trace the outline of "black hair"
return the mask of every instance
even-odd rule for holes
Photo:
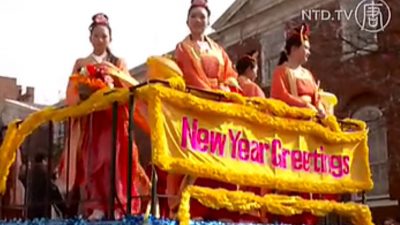
[[[34,158],[34,162],[36,163],[40,163],[47,158],[46,154],[42,153],[37,153]]]
[[[281,65],[287,61],[288,61],[288,55],[290,55],[292,47],[299,47],[303,45],[302,41],[301,40],[300,35],[294,35],[287,39],[286,41],[284,51],[282,51],[279,60],[278,65]]]
[[[295,28],[292,33],[286,40],[285,47],[283,51],[282,50],[278,64],[279,66],[288,60],[288,57],[291,53],[292,47],[298,47],[302,46],[304,42],[303,43],[302,37],[308,39],[309,26],[307,24],[303,23],[300,27]]]
[[[188,12],[187,16],[188,14],[188,18],[190,14],[193,9],[199,7],[204,8],[207,12],[207,17],[209,18],[211,16],[211,12],[208,6],[206,5],[202,5],[192,4],[188,11]]]
[[[244,74],[248,68],[253,69],[257,66],[257,63],[255,59],[250,56],[246,55],[237,61],[236,66],[235,66],[238,73],[240,75]]]
[[[108,16],[102,13],[97,13],[99,14],[95,14],[92,18],[92,22],[89,27],[90,34],[92,35],[93,31],[96,26],[105,26],[109,30],[110,38],[111,40],[112,34],[112,30],[108,22]],[[107,47],[106,51],[108,56],[106,60],[111,63],[117,66],[118,62],[119,62],[119,58],[114,55],[108,47]],[[99,16],[103,16],[105,19],[105,21],[101,22],[96,21],[96,18]]]

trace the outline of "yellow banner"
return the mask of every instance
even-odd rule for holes
[[[332,131],[328,128],[310,120],[297,120],[271,116],[252,107],[238,104],[215,102],[203,99],[174,90],[158,86],[142,90],[148,97],[150,121],[152,129],[153,161],[161,168],[168,171],[200,177],[204,177],[241,185],[262,186],[280,190],[303,191],[318,193],[335,193],[356,192],[372,189],[372,184],[368,159],[367,131],[360,131],[349,133]]]

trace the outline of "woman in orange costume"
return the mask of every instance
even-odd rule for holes
[[[209,24],[210,11],[205,0],[192,0],[191,6],[188,13],[187,24],[191,32],[191,34],[178,44],[175,53],[176,61],[184,75],[184,79],[187,85],[205,90],[210,90],[217,89],[226,91],[230,91],[235,88],[238,88],[237,79],[236,81],[237,75],[227,54],[224,49],[204,34],[206,29]]]
[[[326,111],[323,105],[320,101],[319,94],[319,86],[310,71],[301,66],[307,61],[310,54],[309,31],[309,27],[305,24],[302,25],[289,34],[286,41],[285,48],[281,55],[278,65],[274,72],[272,81],[271,92],[271,97],[286,102],[288,105],[296,107],[308,108],[313,110],[321,116],[326,116]],[[303,224],[312,225],[318,223],[318,218],[308,213],[303,213],[305,214],[286,218],[281,218],[282,222],[297,224]],[[307,199],[313,198],[314,199],[321,197],[319,194],[301,193],[300,196]],[[334,199],[334,196],[330,195],[322,195],[323,199]]]
[[[247,97],[258,97],[265,98],[265,95],[261,88],[254,82],[257,77],[258,69],[256,55],[257,57],[257,52],[252,52],[252,53],[244,56],[240,59],[238,61],[236,64],[236,69],[239,75],[238,81],[242,91],[243,95]]]
[[[310,71],[301,66],[307,61],[310,54],[310,44],[308,39],[309,29],[307,25],[303,24],[300,28],[296,28],[288,37],[286,41],[285,49],[282,53],[277,67],[274,72],[272,81],[271,92],[271,97],[285,102],[291,106],[309,108],[318,112],[325,114],[325,110],[319,100],[318,91],[319,87]]]
[[[83,214],[91,220],[101,219],[106,215],[110,196],[111,149],[112,145],[112,108],[106,110],[94,112],[89,115],[70,120],[70,133],[59,169],[60,171],[59,186],[65,189],[67,184],[70,190],[74,188],[79,188],[81,192]],[[93,16],[93,21],[89,28],[90,32],[90,40],[94,49],[92,54],[85,58],[77,59],[73,69],[73,74],[82,73],[83,69],[87,69],[89,65],[102,64],[124,70],[123,77],[105,76],[104,81],[110,88],[117,87],[128,87],[134,85],[123,60],[113,55],[108,46],[111,41],[111,29],[106,15],[100,13]],[[126,210],[127,199],[128,153],[128,109],[127,105],[120,105],[118,109],[117,132],[116,173],[115,186],[116,190],[115,209],[115,216],[121,216]],[[82,83],[73,82],[72,77],[68,85],[66,101],[67,105],[74,105],[89,97],[96,90],[92,87]],[[133,143],[132,186],[132,196],[137,196],[140,186],[148,190],[150,184],[138,161],[137,146]],[[132,213],[139,213],[140,207],[140,201],[137,197],[132,199]],[[135,122],[141,122],[138,118],[135,114]],[[79,75],[83,77],[89,74]]]
[[[265,98],[265,95],[261,88],[254,82],[257,77],[258,71],[257,60],[258,52],[252,51],[239,59],[236,64],[236,69],[239,75],[238,80],[241,90],[242,95],[249,97],[254,97]],[[268,214],[258,211],[256,211],[250,214],[240,216],[240,222],[257,222],[268,223]],[[267,189],[256,187],[241,186],[240,190],[253,193],[257,195],[263,195],[268,193]]]
[[[191,34],[178,44],[175,53],[176,61],[184,75],[184,79],[187,85],[196,88],[207,90],[238,91],[240,88],[237,82],[237,75],[227,54],[224,49],[204,34],[206,28],[209,24],[210,11],[205,0],[196,1],[192,0],[188,13],[187,24],[191,32]],[[193,179],[188,176],[173,174],[168,174],[167,179],[167,195],[179,196],[186,186],[192,184],[213,188],[224,188],[230,190],[237,190],[237,186],[225,183],[202,178]],[[233,217],[227,210],[214,210],[206,208],[196,201],[192,200],[190,209],[192,218],[201,218],[206,220],[229,219]],[[175,198],[169,198],[170,217],[174,217],[179,205],[179,199]]]

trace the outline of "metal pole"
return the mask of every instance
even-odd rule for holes
[[[45,208],[46,206],[46,216],[47,218],[51,218],[51,202],[50,198],[51,192],[51,186],[52,170],[52,166],[53,146],[53,140],[54,136],[53,132],[54,128],[53,123],[51,120],[48,125],[48,138],[49,144],[47,156],[47,170],[46,187]]]
[[[130,89],[129,104],[129,114],[128,135],[128,158],[127,189],[127,215],[131,215],[132,209],[132,177],[133,151],[134,131],[134,122],[133,124],[134,118],[134,100],[133,89]]]
[[[362,199],[361,197],[362,204],[366,204],[366,198],[365,191],[363,191],[362,194]]]
[[[32,204],[31,197],[31,186],[32,188],[30,174],[31,170],[30,169],[31,167],[32,153],[29,149],[31,142],[32,138],[28,138],[27,143],[27,145],[26,145],[28,149],[26,152],[25,171],[25,180],[24,207],[24,217],[25,219],[28,218],[30,211],[32,207],[31,204]],[[22,151],[22,148],[20,148],[19,151]]]
[[[151,203],[151,215],[155,216],[156,215],[157,199],[157,183],[158,181],[157,172],[154,164],[152,164],[152,186]]]
[[[68,202],[69,196],[69,188],[70,170],[70,154],[71,156],[70,149],[71,145],[70,147],[71,130],[72,122],[71,118],[68,118],[67,124],[65,125],[68,125],[64,127],[64,131],[66,131],[67,145],[67,162],[66,173],[67,171],[66,178],[67,182],[66,183],[66,198]]]
[[[272,218],[273,216],[273,222],[275,225],[279,225],[280,223],[280,222],[277,215],[273,215]],[[278,194],[278,191],[277,190],[273,190],[273,194]]]
[[[118,102],[114,102],[113,105],[112,110],[113,114],[112,123],[112,136],[111,157],[111,163],[110,186],[110,192],[109,206],[109,210],[108,215],[109,213],[109,218],[113,220],[114,218],[115,201],[116,191],[115,181],[116,177],[116,161],[117,141],[117,134],[118,122],[117,124],[118,118]]]

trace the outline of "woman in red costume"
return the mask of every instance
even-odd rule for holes
[[[271,96],[272,98],[281,100],[292,106],[312,109],[321,116],[326,116],[326,111],[323,105],[320,101],[319,94],[319,86],[310,71],[302,66],[307,61],[310,54],[309,27],[305,24],[302,25],[289,34],[287,38],[284,50],[281,54],[281,57],[273,75],[271,90]],[[308,213],[304,213],[304,214],[287,218],[281,218],[279,222],[284,222],[294,224],[302,224],[313,225],[318,222],[318,218]],[[307,200],[311,198],[316,199],[322,196],[318,194],[304,193],[299,195]],[[333,196],[329,195],[323,195],[323,199],[333,199]]]
[[[82,117],[72,119],[69,128],[70,133],[59,170],[60,174],[58,182],[61,189],[70,188],[68,189],[79,188],[81,192],[81,212],[91,220],[101,219],[106,215],[110,196],[110,177],[112,137],[112,108],[102,111],[98,111]],[[107,16],[101,13],[93,16],[92,23],[89,28],[90,32],[90,40],[93,46],[93,52],[85,58],[78,59],[73,68],[73,74],[82,73],[96,63],[118,68],[125,73],[120,77],[104,75],[103,80],[110,88],[117,87],[128,87],[134,85],[123,60],[113,55],[109,48],[111,40],[111,29]],[[126,210],[127,198],[128,148],[129,144],[128,137],[128,107],[121,104],[118,108],[117,133],[116,172],[115,186],[116,190],[115,209],[115,215],[119,218]],[[85,84],[73,82],[72,77],[68,85],[66,101],[67,105],[75,105],[89,97],[96,89]],[[136,146],[133,142],[133,147],[132,196],[138,196],[139,187],[144,187],[145,191],[149,191],[149,182],[138,161],[138,151]],[[140,207],[140,199],[132,197],[132,213],[139,213]],[[135,123],[141,122],[135,114]],[[85,77],[89,74],[79,76]],[[69,156],[67,155],[69,146]],[[69,158],[69,166],[67,160]]]
[[[254,82],[257,77],[258,70],[257,61],[256,56],[257,58],[257,52],[252,52],[251,54],[247,54],[237,61],[236,65],[236,69],[239,75],[238,80],[240,86],[242,91],[242,94],[247,97],[258,97],[265,98],[265,95],[261,88]]]
[[[221,90],[230,92],[240,90],[237,80],[237,75],[227,54],[224,49],[204,34],[206,29],[209,24],[210,11],[205,0],[196,1],[192,0],[188,13],[187,24],[191,32],[191,34],[178,44],[175,53],[176,61],[183,73],[185,82],[189,86],[205,90]],[[167,189],[166,191],[168,195],[179,196],[185,187],[192,184],[212,188],[224,188],[230,190],[237,190],[237,186],[232,184],[225,183],[202,178],[197,178],[175,174],[168,174],[167,179]],[[205,207],[193,199],[191,202],[190,212],[193,219],[200,218],[205,220],[232,219],[232,214],[226,210],[213,210]],[[170,217],[174,217],[178,209],[180,198],[169,198]]]

